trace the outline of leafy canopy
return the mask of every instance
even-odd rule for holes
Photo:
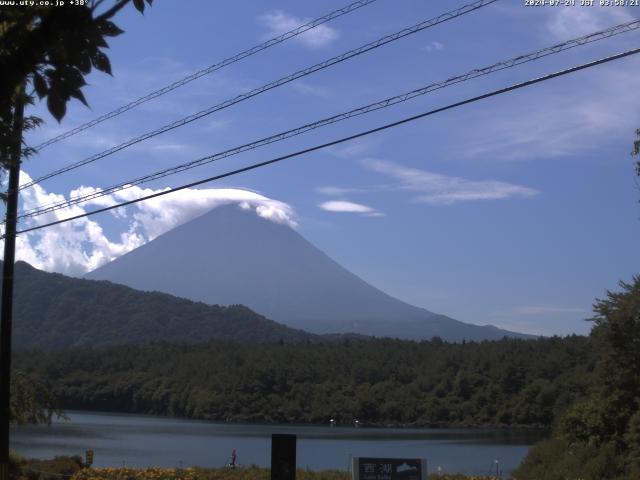
[[[106,0],[96,0],[66,8],[42,5],[7,7],[0,9],[0,168],[9,168],[21,160],[14,153],[20,153],[23,157],[35,153],[24,144],[22,132],[40,125],[41,119],[31,116],[23,119],[18,105],[33,104],[35,93],[41,101],[46,99],[49,112],[58,122],[65,116],[67,103],[72,97],[88,105],[81,88],[86,84],[84,78],[93,68],[111,74],[110,60],[103,50],[109,47],[105,38],[119,35],[124,32],[111,21],[112,17],[132,0],[116,0],[108,9],[98,12]],[[15,423],[38,423],[50,421],[52,414],[57,413],[53,396],[41,383],[17,371],[12,380],[12,393],[10,409],[11,421]],[[145,8],[145,0],[133,0],[133,4],[142,13]],[[146,0],[147,4],[151,4],[153,0]],[[7,199],[3,193],[0,198]]]
[[[96,0],[85,4],[66,8],[36,5],[28,7],[5,8],[0,11],[0,108],[0,163],[3,167],[9,166],[10,148],[22,138],[16,138],[13,123],[16,102],[34,103],[33,93],[41,100],[46,100],[48,110],[58,122],[65,116],[67,101],[74,98],[88,105],[81,88],[87,84],[84,79],[94,68],[111,75],[111,64],[104,50],[109,47],[106,38],[120,35],[123,31],[110,19],[131,1],[141,13],[145,8],[145,0],[118,0],[109,8],[99,13],[100,8],[106,0]],[[36,117],[27,117],[24,127],[32,128],[41,122]],[[29,85],[29,91],[24,91],[25,85]],[[153,0],[146,0],[150,6]],[[34,153],[28,150],[22,154]]]

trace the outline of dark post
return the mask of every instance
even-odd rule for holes
[[[271,480],[295,480],[296,476],[296,435],[282,434],[272,434],[271,464]]]
[[[4,241],[4,255],[2,293],[0,315],[0,480],[8,480],[9,444],[10,388],[11,358],[11,338],[15,252],[15,245],[20,165],[24,108],[23,90],[21,89],[16,100],[13,123],[14,143],[11,147],[10,158],[6,159],[9,164],[9,182],[7,194],[6,215],[6,223]]]

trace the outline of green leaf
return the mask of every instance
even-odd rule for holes
[[[92,38],[94,45],[94,46],[104,48],[109,48],[109,46],[107,42],[106,42],[101,34],[97,34]]]
[[[144,13],[145,6],[144,4],[144,0],[133,0],[134,7],[141,13]]]
[[[108,58],[104,53],[100,51],[96,51],[91,58],[92,63],[95,68],[108,74],[112,75],[111,67],[110,62]]]
[[[50,91],[49,95],[47,99],[47,106],[49,111],[56,120],[60,122],[64,116],[66,112],[66,100],[61,96],[58,93]]]
[[[84,95],[80,89],[77,89],[70,92],[70,95],[79,100],[86,106],[89,107],[89,106]]]
[[[46,95],[48,90],[48,86],[46,80],[37,72],[35,72],[33,77],[34,85],[35,90],[39,98],[42,99]]]
[[[42,125],[43,121],[40,117],[34,116],[28,116],[24,118],[23,123],[23,130],[25,131],[32,130]]]
[[[80,71],[72,66],[64,69],[64,78],[67,80],[68,84],[79,87],[86,85],[86,80],[85,82],[84,77]]]
[[[97,25],[97,29],[102,35],[114,37],[124,33],[124,31],[118,27],[111,21],[106,20]]]
[[[89,55],[87,54],[83,54],[78,57],[78,59],[76,63],[77,68],[85,75],[91,72],[91,59]]]

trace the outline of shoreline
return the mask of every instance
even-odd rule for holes
[[[217,425],[257,426],[262,427],[299,427],[304,428],[315,427],[320,428],[325,427],[343,429],[369,429],[444,430],[468,429],[475,430],[494,430],[498,431],[505,430],[534,431],[551,431],[552,426],[523,424],[470,424],[464,423],[442,424],[429,424],[403,423],[392,424],[388,423],[367,423],[361,422],[357,425],[346,423],[336,423],[332,426],[329,422],[323,423],[307,423],[251,420],[239,419],[229,419],[225,420],[199,417],[172,416],[159,414],[121,411],[115,410],[97,410],[72,408],[73,409],[63,409],[63,414],[94,414],[106,416],[123,416],[191,422],[202,422]],[[52,423],[65,422],[59,418],[54,419]]]
[[[403,458],[426,458],[433,471],[440,465],[445,471],[479,475],[486,473],[491,462],[497,458],[506,473],[516,469],[533,444],[549,434],[547,430],[539,431],[528,429],[391,428],[314,425],[296,425],[220,423],[136,414],[100,413],[75,410],[67,412],[71,421],[56,421],[51,428],[44,426],[29,426],[14,430],[12,447],[28,458],[50,458],[56,455],[84,455],[85,450],[90,449],[95,451],[95,466],[127,466],[139,468],[154,466],[173,468],[184,465],[198,465],[209,468],[222,467],[227,461],[232,448],[238,450],[240,464],[268,467],[271,435],[275,433],[295,434],[298,439],[298,465],[316,471],[335,469],[348,470],[350,456],[383,456]]]

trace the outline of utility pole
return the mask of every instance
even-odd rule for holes
[[[10,400],[11,356],[13,298],[15,247],[20,168],[24,114],[24,87],[19,90],[16,100],[13,117],[13,143],[10,147],[7,162],[9,169],[9,180],[6,203],[6,219],[4,239],[4,252],[2,292],[0,314],[0,480],[9,480],[9,447],[10,435],[9,430]]]

